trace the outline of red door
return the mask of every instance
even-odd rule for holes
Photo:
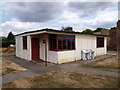
[[[39,38],[31,38],[32,51],[32,60],[38,60],[39,58]]]

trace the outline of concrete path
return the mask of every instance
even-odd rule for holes
[[[91,60],[85,60],[87,61],[82,60],[74,61],[75,62],[70,62],[58,65],[62,68],[63,67],[73,67],[79,65],[79,66],[85,64],[95,61],[101,60],[107,58],[114,56],[112,55],[108,55],[110,54],[107,55],[99,56]]]
[[[35,76],[43,74],[54,71],[60,69],[58,68],[54,66],[55,67],[48,67],[50,68],[44,67],[45,68],[41,67],[43,68],[39,68],[39,71],[38,69],[34,70],[32,68],[32,71],[29,70],[25,71],[12,74],[4,75],[2,77],[2,84],[5,84],[13,81],[22,79],[28,77]]]
[[[72,71],[78,72],[93,73],[91,74],[101,75],[108,76],[117,77],[118,75],[118,73],[106,71],[95,70],[91,69],[83,68],[76,68],[77,65],[81,65],[92,62],[93,61],[95,61],[107,58],[113,56],[111,55],[103,55],[105,56],[101,56],[96,58],[92,60],[86,61],[82,61],[80,60],[68,63],[57,65],[54,64],[51,66],[48,65],[48,67],[42,66],[39,65],[28,61],[23,59],[15,58],[14,56],[10,57],[7,57],[7,59],[12,61],[21,66],[29,70],[27,70],[27,71],[15,73],[16,74],[10,74],[2,76],[2,84],[7,84],[5,83],[11,82],[13,81],[22,79],[28,77],[35,76],[43,74],[54,71],[61,69]]]
[[[114,77],[119,77],[118,73],[114,72],[106,71],[98,70],[85,68],[77,68],[73,67],[69,68],[71,67],[65,67],[67,68],[62,68],[65,70],[77,72],[81,72],[94,74],[97,75],[109,76]],[[120,73],[119,72],[119,74],[120,74]]]
[[[11,82],[17,80],[18,80],[29,77],[39,75],[35,73],[28,70],[26,71],[20,72],[12,74],[4,75],[2,77],[2,84],[7,84],[5,83]]]
[[[61,69],[68,70],[68,71],[81,72],[94,74],[99,75],[108,76],[115,77],[119,77],[118,73],[119,75],[120,73],[107,71],[99,70],[92,69],[86,68],[79,67],[81,68],[76,67],[79,65],[79,66],[85,64],[95,61],[101,60],[107,58],[114,56],[111,54],[106,55],[100,56],[92,60],[84,61],[79,61],[67,63],[66,63],[62,65],[61,63]]]

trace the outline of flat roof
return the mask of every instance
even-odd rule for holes
[[[37,30],[25,32],[15,35],[16,36],[27,34],[29,34],[39,32],[45,31],[48,32],[46,31],[50,32],[48,31],[53,32],[63,33],[74,34],[80,34],[89,35],[102,36],[110,36],[108,35],[96,34],[87,34],[79,32],[71,31],[73,32],[64,31],[52,29],[44,28],[46,29]]]

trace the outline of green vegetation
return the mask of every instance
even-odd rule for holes
[[[89,34],[93,34],[93,31],[89,29],[87,29],[83,31],[80,33]]]
[[[98,32],[100,32],[102,28],[98,28],[95,30],[87,29],[82,31],[81,33],[88,34],[92,34]]]
[[[8,40],[15,40],[15,38],[11,31],[10,31],[7,37]]]
[[[98,32],[100,32],[102,28],[98,28],[95,30],[93,30],[93,33]]]
[[[11,33],[10,31],[6,39],[5,36],[3,39],[1,36],[0,43],[0,47],[7,47],[11,44],[15,44],[15,38],[13,34],[12,35],[12,31]]]
[[[73,27],[62,27],[61,31],[70,32],[74,32],[73,29]]]

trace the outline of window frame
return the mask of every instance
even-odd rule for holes
[[[23,50],[27,50],[27,36],[23,36],[23,41],[22,39],[23,43]]]
[[[104,43],[105,39],[104,37],[96,37],[96,47],[99,48],[104,48],[105,46],[105,41]],[[101,46],[99,45],[101,44],[99,38],[100,39],[103,39],[103,45]],[[98,41],[99,41],[99,42],[98,43]],[[99,44],[99,43],[100,43],[100,44]]]
[[[76,46],[75,46],[76,44],[75,44],[76,42],[75,42],[75,35],[53,34],[56,35],[56,38],[55,39],[56,39],[56,45],[55,46],[56,46],[56,50],[52,50],[52,49],[50,49],[50,45],[49,45],[49,51],[69,51],[69,50],[76,50]],[[58,48],[58,40],[66,40],[65,42],[67,44],[67,49],[63,49],[63,45],[62,45],[62,49],[61,50]],[[72,42],[71,42],[71,49],[68,49],[68,43],[67,40],[74,40],[74,49],[72,49]],[[58,35],[63,35],[63,36],[74,36],[73,38],[60,38],[60,37],[58,37]],[[62,41],[62,44],[63,44],[63,41]],[[50,43],[49,44],[50,44]]]

